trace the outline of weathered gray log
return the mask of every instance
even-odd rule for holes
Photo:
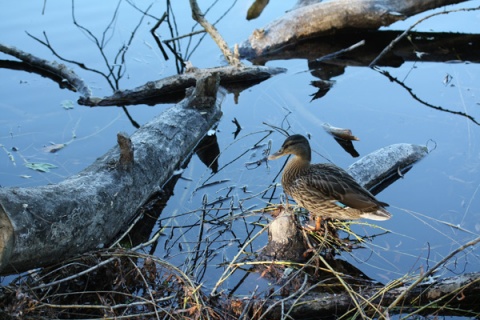
[[[410,291],[403,301],[402,305],[395,309],[389,311],[390,315],[401,313],[405,314],[430,303],[436,301],[430,308],[426,308],[422,314],[434,314],[438,316],[451,315],[478,316],[480,309],[479,299],[480,295],[480,273],[471,273],[443,279],[417,286],[414,290]],[[347,292],[337,293],[325,292],[312,292],[302,295],[301,299],[297,299],[302,292],[294,293],[289,300],[278,296],[271,298],[254,298],[230,299],[227,304],[232,307],[228,311],[236,316],[245,311],[245,307],[252,306],[247,314],[251,316],[255,313],[257,319],[261,314],[266,319],[286,319],[282,316],[288,312],[291,319],[297,319],[314,317],[319,318],[340,316],[356,307],[352,304],[351,295]],[[369,306],[365,301],[373,297],[377,297],[371,301],[373,306],[387,306],[409,287],[404,285],[388,290],[379,285],[367,287],[362,287],[360,293],[363,298],[359,303],[367,315],[372,318],[381,317],[378,313],[373,315],[373,309],[369,310]]]
[[[403,176],[403,174],[409,171],[414,164],[425,157],[428,153],[427,147],[413,144],[402,143],[392,145],[382,148],[367,155],[358,161],[349,166],[346,170],[364,187],[375,195],[386,187],[381,183],[388,182],[393,178],[392,182]]]
[[[387,186],[381,183],[386,181],[390,184],[402,176],[400,175],[405,173],[417,162],[425,157],[428,153],[427,147],[412,144],[402,143],[388,146],[375,151],[363,157],[351,165],[347,170],[357,181],[361,185],[369,190],[378,185]],[[260,259],[263,260],[265,256],[272,259],[281,260],[300,261],[306,259],[302,255],[307,246],[303,243],[301,234],[297,227],[297,223],[293,216],[295,214],[290,210],[286,210],[282,208],[279,215],[270,223],[268,232],[269,238],[268,244],[262,250]]]
[[[220,104],[224,94],[222,90],[217,97],[218,77],[212,81],[211,77],[198,80],[205,85],[196,85],[204,91],[194,89],[185,100],[165,111],[135,132],[130,138],[119,135],[120,147],[116,146],[83,171],[57,184],[31,188],[0,188],[0,274],[7,274],[47,265],[65,258],[108,245],[127,224],[150,195],[161,189],[163,184],[171,177],[173,172],[194,149],[196,145],[221,115]]]
[[[343,30],[361,29],[366,30],[377,29],[382,26],[386,26],[408,17],[427,10],[461,2],[466,0],[434,0],[412,1],[382,0],[332,0],[298,7],[259,30],[255,30],[248,40],[239,46],[239,52],[241,57],[251,58],[273,52],[306,39],[331,34]]]
[[[207,69],[199,69],[193,68],[182,74],[171,76],[160,80],[148,82],[146,84],[130,90],[121,90],[108,97],[80,97],[78,104],[89,106],[112,106],[142,104],[171,103],[183,99],[185,89],[194,85],[197,79],[210,74],[218,74],[220,78],[220,85],[225,88],[230,92],[237,92],[267,79],[276,74],[287,71],[283,68],[274,68],[258,66],[244,66],[238,67],[226,66]]]

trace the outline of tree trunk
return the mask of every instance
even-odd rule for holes
[[[220,104],[224,95],[223,91],[217,93],[219,79],[214,75],[198,80],[196,89],[190,92],[182,102],[165,111],[138,130],[129,138],[123,134],[118,135],[119,145],[113,148],[82,172],[57,184],[31,188],[0,188],[0,270],[1,274],[15,273],[47,265],[84,252],[107,246],[132,219],[137,211],[152,194],[159,191],[207,132],[221,116]]]
[[[341,31],[356,29],[370,30],[389,25],[395,22],[424,11],[448,5],[462,2],[466,0],[424,0],[420,1],[372,0],[334,0],[302,6],[288,12],[279,19],[272,22],[260,30],[255,30],[248,40],[239,46],[240,56],[250,58],[261,56],[278,50],[287,46],[293,45],[305,39],[332,34]]]

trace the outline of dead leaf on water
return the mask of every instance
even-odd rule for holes
[[[345,140],[349,140],[360,141],[358,140],[360,139],[353,135],[351,130],[342,128],[334,127],[327,123],[323,123],[322,126],[326,132],[337,138]]]

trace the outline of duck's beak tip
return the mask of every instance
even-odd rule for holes
[[[274,153],[268,156],[268,160],[274,160],[282,156],[283,155],[278,152],[277,152],[275,153]]]

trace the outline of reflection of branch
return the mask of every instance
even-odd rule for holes
[[[162,53],[163,56],[165,60],[168,60],[169,58],[165,50],[162,45],[161,41],[160,41],[158,35],[157,37],[156,31],[159,27],[162,22],[167,18],[167,13],[165,12],[150,31],[157,45]]]
[[[237,66],[241,64],[239,60],[238,55],[236,56],[231,52],[228,45],[225,41],[221,36],[216,28],[206,20],[198,5],[196,0],[190,0],[190,3],[192,11],[192,18],[196,21],[209,33],[212,38],[217,44],[224,55],[229,64],[233,66]]]
[[[480,6],[475,8],[465,8],[453,10],[437,12],[427,16],[419,20],[415,23],[412,25],[389,44],[370,64],[369,67],[374,67],[383,56],[394,47],[395,43],[396,44],[402,39],[416,26],[422,22],[430,18],[438,15],[445,14],[462,11],[469,11],[480,10]]]
[[[407,90],[413,98],[422,104],[428,107],[441,111],[447,112],[449,113],[463,116],[469,119],[473,122],[478,125],[480,125],[480,123],[479,122],[475,120],[475,118],[463,112],[459,111],[455,111],[443,108],[443,107],[433,105],[422,100],[415,94],[413,93],[413,89],[407,86],[396,78],[392,76],[389,72],[375,68],[373,69],[377,71],[381,74],[386,76],[389,80],[398,84]]]

